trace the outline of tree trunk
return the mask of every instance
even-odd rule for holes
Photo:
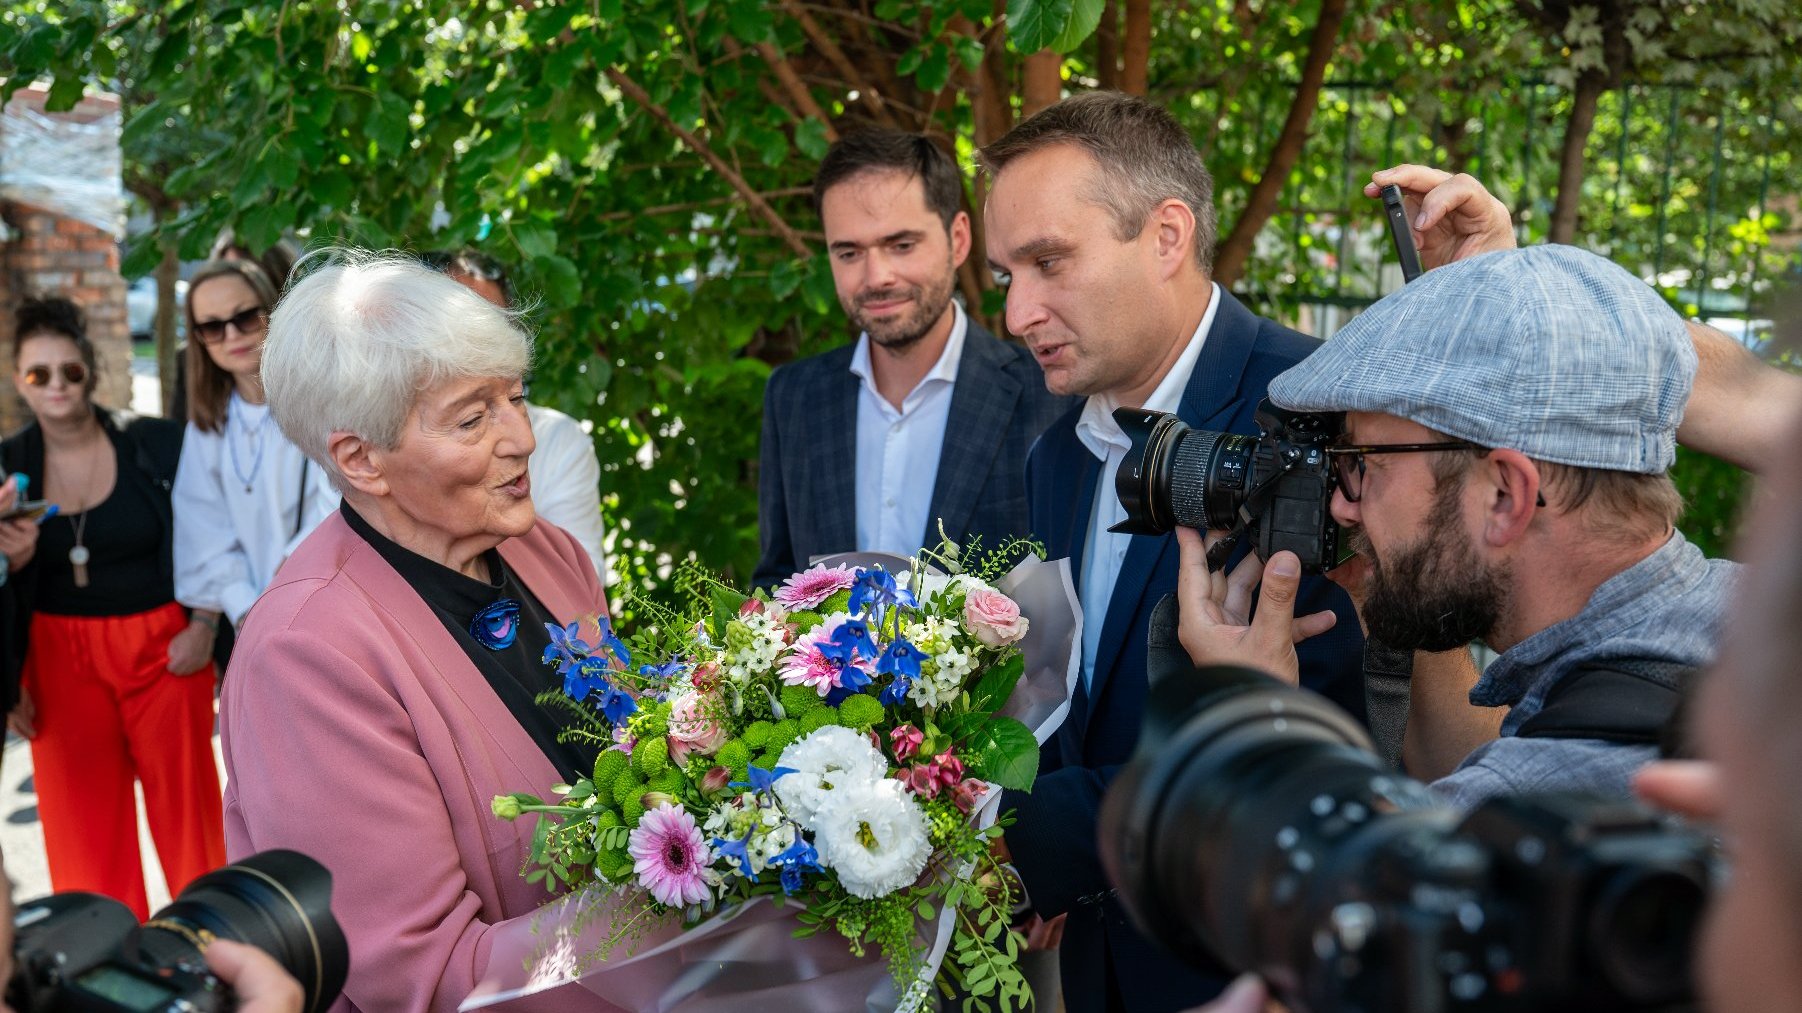
[[[1098,27],[1095,33],[1097,52],[1097,80],[1099,88],[1106,90],[1116,90],[1119,86],[1120,69],[1119,36],[1120,16],[1116,0],[1106,0]]]
[[[1030,55],[1022,63],[1022,118],[1029,118],[1041,110],[1054,104],[1061,98],[1062,86],[1061,72],[1062,56],[1054,50],[1044,49]]]
[[[1123,60],[1120,77],[1120,90],[1143,97],[1147,92],[1151,31],[1150,0],[1125,0],[1125,25],[1123,45]]]
[[[162,256],[155,270],[157,301],[153,327],[155,355],[157,364],[161,402],[165,416],[176,415],[176,407],[173,402],[176,386],[177,371],[183,366],[178,356],[177,311],[177,285],[180,275],[180,263],[177,244],[172,237],[158,236]],[[160,226],[169,216],[165,209],[158,208],[154,216]]]
[[[1551,218],[1548,242],[1566,244],[1572,243],[1577,228],[1585,168],[1585,149],[1594,125],[1600,98],[1607,89],[1607,80],[1603,74],[1591,70],[1578,78],[1573,96],[1573,106],[1563,141],[1557,194]]]
[[[1285,122],[1261,176],[1248,199],[1245,209],[1220,247],[1213,273],[1214,279],[1228,288],[1241,276],[1256,236],[1275,211],[1279,194],[1304,147],[1311,119],[1317,108],[1324,78],[1346,12],[1347,0],[1323,0],[1318,19],[1312,34],[1302,76]]]

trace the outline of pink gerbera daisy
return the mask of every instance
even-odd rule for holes
[[[798,639],[793,649],[782,658],[779,664],[779,677],[784,684],[808,686],[824,697],[841,685],[843,666],[841,662],[827,657],[821,648],[850,617],[840,614],[829,618]],[[871,662],[856,656],[852,663],[867,672],[872,668]]]
[[[827,567],[822,564],[787,578],[774,594],[776,601],[789,611],[814,608],[825,601],[838,591],[851,588],[855,582],[855,572],[845,566]]]
[[[693,817],[685,810],[667,802],[644,814],[628,840],[628,852],[635,860],[634,870],[641,884],[658,901],[672,908],[702,903],[712,897],[705,873],[711,855],[704,838]]]

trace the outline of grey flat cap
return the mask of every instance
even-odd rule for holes
[[[1271,382],[1268,395],[1280,406],[1300,411],[1356,411],[1394,415],[1483,446],[1516,449],[1536,459],[1574,466],[1652,474],[1667,470],[1674,460],[1676,433],[1692,384],[1698,361],[1684,322],[1649,285],[1604,258],[1568,245],[1547,245],[1483,254],[1430,271],[1355,318],[1312,355]]]

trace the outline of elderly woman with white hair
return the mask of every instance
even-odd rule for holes
[[[560,715],[534,702],[555,675],[541,660],[547,624],[590,620],[605,613],[604,591],[584,550],[569,534],[535,518],[527,460],[535,445],[521,388],[532,342],[509,315],[449,278],[402,257],[341,253],[294,282],[271,319],[261,370],[271,409],[281,431],[327,474],[343,495],[342,506],[296,550],[248,616],[222,700],[221,731],[229,783],[225,796],[228,851],[234,857],[274,847],[294,848],[318,858],[335,876],[334,908],[351,944],[352,964],[340,1009],[452,1011],[485,979],[516,975],[537,944],[533,915],[551,896],[519,875],[531,851],[529,821],[503,822],[489,811],[493,795],[521,790],[543,793],[593,768],[594,747],[558,741]],[[508,1009],[597,1008],[595,997],[557,988],[515,1001]]]

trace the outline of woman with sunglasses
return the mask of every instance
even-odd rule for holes
[[[259,372],[263,343],[278,292],[266,273],[254,261],[209,261],[190,279],[187,307],[190,340],[187,346],[188,425],[175,487],[175,588],[177,599],[216,626],[221,614],[236,627],[295,545],[337,507],[338,498],[327,479],[285,438],[270,417]]]
[[[183,434],[174,422],[100,410],[92,402],[96,358],[79,309],[66,299],[28,299],[15,311],[14,384],[35,420],[0,445],[0,468],[27,476],[26,493],[54,502],[60,510],[39,524],[22,518],[0,521],[6,614],[0,618],[0,658],[7,688],[22,685],[8,725],[30,742],[53,888],[104,893],[130,905],[142,920],[148,913],[138,839],[134,781],[142,784],[150,830],[171,893],[225,860],[220,784],[210,742],[214,713],[210,631],[175,602],[173,591],[171,490]],[[11,477],[0,488],[0,509],[10,514],[21,490]]]

